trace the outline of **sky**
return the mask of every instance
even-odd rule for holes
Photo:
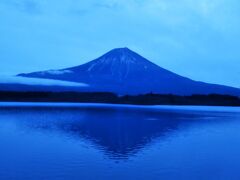
[[[0,0],[0,74],[9,75],[14,75],[19,73],[43,70],[64,68],[79,65],[94,59],[114,48],[127,47],[143,56],[162,67],[195,80],[240,87],[240,0]]]

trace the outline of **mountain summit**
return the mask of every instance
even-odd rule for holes
[[[202,82],[194,81],[176,74],[158,66],[140,55],[127,48],[117,48],[110,51],[98,58],[85,64],[64,69],[43,71],[24,74],[19,74],[18,76],[37,78],[51,79],[85,83],[89,85],[87,91],[99,91],[112,92],[120,94],[142,94],[146,93],[177,94],[181,95],[202,94],[207,94],[214,93],[223,94],[240,95],[240,89],[224,86],[204,83]]]

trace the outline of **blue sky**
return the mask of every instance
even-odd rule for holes
[[[0,0],[0,74],[15,74],[23,72],[30,72],[40,70],[63,68],[78,65],[93,59],[114,48],[121,47],[128,47],[157,64],[176,73],[198,80],[240,87],[240,0]]]

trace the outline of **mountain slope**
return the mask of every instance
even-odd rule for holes
[[[122,94],[137,94],[150,93],[148,92],[167,94],[169,93],[183,95],[216,93],[223,94],[240,95],[240,89],[225,86],[210,84],[195,81],[181,76],[162,68],[127,48],[119,48],[112,50],[100,57],[94,60],[82,65],[64,69],[35,72],[26,74],[19,74],[18,76],[60,80],[85,83],[89,85],[88,91],[107,91]]]

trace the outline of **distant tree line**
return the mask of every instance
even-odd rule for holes
[[[129,95],[119,96],[113,93],[103,92],[20,92],[0,91],[0,101],[5,102],[70,102],[101,103],[124,104],[147,105],[198,105],[221,106],[240,106],[240,98],[236,96],[215,94],[204,95],[200,95],[182,96],[170,94],[154,94],[152,93],[140,95]]]

